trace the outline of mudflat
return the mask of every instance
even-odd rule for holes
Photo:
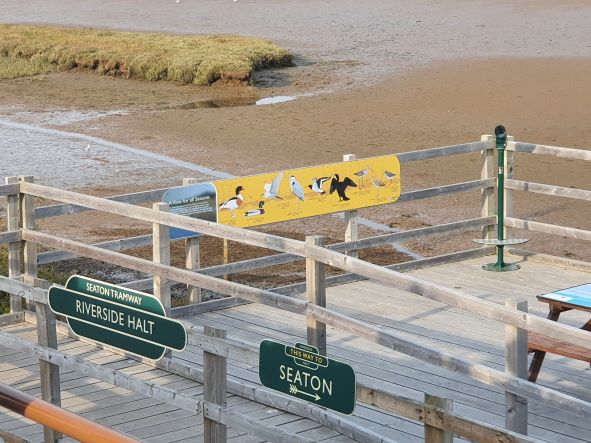
[[[112,9],[97,10],[93,2],[83,1],[73,14],[61,17],[58,12],[67,2],[57,2],[53,12],[41,1],[23,16],[18,16],[16,2],[8,1],[0,8],[9,22],[34,22],[190,33],[199,22],[199,32],[232,32],[271,38],[296,53],[296,67],[259,73],[254,85],[219,83],[207,88],[106,78],[82,73],[64,73],[1,82],[0,94],[3,111],[22,109],[39,111],[73,109],[122,110],[127,113],[59,128],[97,136],[238,175],[339,161],[343,154],[355,153],[359,158],[473,141],[502,124],[520,141],[586,149],[591,146],[591,130],[588,123],[591,98],[591,47],[585,38],[590,9],[586,2],[472,2],[446,0],[434,6],[426,2],[373,1],[356,11],[354,2],[267,2],[238,0],[237,5],[209,1],[199,10],[180,4],[181,12],[168,5],[158,14],[156,2],[148,1],[141,10],[132,10],[132,1],[113,2]],[[478,192],[361,211],[362,215],[378,222],[403,229],[478,216]],[[515,167],[515,178],[591,190],[591,175],[585,162],[520,154]],[[466,155],[403,166],[402,191],[479,178],[479,156]],[[516,216],[591,230],[591,203],[516,193]],[[533,248],[542,252],[589,260],[591,253],[583,241],[531,234]],[[427,256],[471,244],[469,237],[412,242],[409,246]],[[317,223],[306,221],[285,225],[287,232],[311,233],[319,228],[329,233],[343,232],[331,218]],[[266,106],[251,106],[259,97],[290,95],[297,100]],[[152,186],[178,184],[160,181]],[[107,192],[124,191],[111,186]]]

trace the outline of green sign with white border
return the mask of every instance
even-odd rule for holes
[[[72,331],[79,336],[91,339],[100,343],[115,347],[127,352],[154,360],[160,359],[168,348],[181,351],[186,347],[187,338],[184,326],[179,322],[166,317],[164,308],[159,300],[152,295],[80,276],[71,276],[65,287],[52,286],[49,291],[49,306],[55,313],[66,316]]]
[[[346,364],[319,354],[317,348],[306,344],[298,343],[293,346],[287,345],[270,340],[263,340],[260,345],[259,364],[259,375],[261,383],[267,387],[291,396],[296,397],[344,414],[352,414],[355,408],[356,390],[356,383],[355,374],[352,367]]]

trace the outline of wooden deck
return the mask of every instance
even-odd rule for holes
[[[477,317],[428,299],[370,281],[365,281],[331,288],[327,290],[328,307],[356,318],[385,327],[402,336],[501,370],[504,364],[504,325]],[[499,389],[479,383],[467,377],[426,364],[329,327],[328,333],[328,355],[354,365],[359,381],[372,380],[375,385],[392,389],[404,396],[422,400],[424,392],[453,399],[456,412],[503,427],[505,394]],[[70,371],[62,371],[62,404],[66,409],[143,440],[156,442],[201,441],[203,437],[203,419],[195,414]],[[591,281],[590,273],[529,261],[523,262],[521,271],[506,273],[494,273],[481,270],[481,264],[491,261],[491,256],[414,271],[413,275],[502,304],[506,297],[529,302],[530,312],[545,316],[547,305],[536,301],[535,296],[554,290]],[[306,323],[302,316],[256,304],[247,304],[183,319],[198,325],[209,325],[228,330],[229,337],[257,344],[265,337],[287,342],[305,341]],[[201,384],[60,334],[59,350],[84,357],[90,361],[166,386],[199,399],[204,395]],[[347,442],[352,440],[315,422],[230,394],[226,400],[233,411],[316,441]],[[591,425],[567,413],[529,402],[530,435],[555,443],[578,443],[591,441]],[[591,372],[588,364],[570,359],[549,355],[541,371],[539,382],[591,402]],[[358,404],[352,420],[396,442],[422,442],[423,424],[393,416],[366,405]],[[0,346],[0,376],[2,381],[33,395],[40,395],[38,359]],[[42,426],[0,409],[0,428],[34,442],[42,442]],[[257,367],[228,359],[228,376],[259,385]],[[173,358],[202,367],[204,353],[190,345],[185,352],[175,354]],[[36,342],[35,325],[22,323],[1,328],[3,332],[14,333]],[[561,316],[561,321],[580,326],[587,318],[583,313],[569,312]],[[228,435],[230,441],[245,442],[260,440],[230,427]]]
[[[135,393],[83,375],[77,372],[61,370],[62,405],[65,409],[144,441],[159,442],[203,441],[203,417]],[[88,361],[170,388],[198,399],[203,399],[203,386],[199,383],[138,362],[78,340],[59,335],[59,350],[69,354],[83,357]],[[337,442],[351,442],[354,441],[314,422],[235,395],[228,395],[227,404],[231,411],[316,441]],[[40,396],[39,367],[38,358],[0,346],[0,381],[34,396]],[[0,407],[0,430],[10,433],[31,442],[43,442],[43,427],[38,424]],[[12,333],[36,343],[36,327],[26,322],[2,328],[2,332]],[[261,440],[247,433],[228,427],[228,441],[239,442],[257,442]],[[190,360],[201,360],[195,356],[199,351],[188,347],[184,353]],[[74,442],[72,438],[63,438],[64,442]]]
[[[500,370],[504,368],[504,325],[469,314],[428,299],[370,281],[364,281],[327,289],[328,307],[356,318],[386,327],[406,338],[441,349]],[[328,355],[353,365],[361,382],[372,378],[377,385],[388,386],[403,395],[421,400],[424,392],[453,399],[455,410],[477,419],[504,427],[505,394],[499,389],[476,382],[465,376],[426,364],[329,327],[327,331]],[[530,312],[546,316],[547,305],[536,301],[535,296],[554,290],[591,281],[591,273],[527,261],[518,272],[495,273],[482,270],[480,266],[493,260],[493,256],[477,259],[414,271],[414,275],[499,303],[504,303],[505,297],[529,301]],[[256,343],[266,337],[289,343],[305,341],[306,333],[305,321],[301,316],[259,305],[250,304],[185,318],[196,324],[207,324],[228,330],[228,335]],[[529,402],[529,434],[556,443],[591,442],[591,425],[569,414]],[[588,364],[548,354],[538,382],[591,402],[591,372]],[[422,442],[423,426],[408,420],[391,416],[359,403],[353,418],[381,434],[400,442]],[[253,382],[258,382],[257,368],[235,365],[229,371],[235,376]],[[580,326],[589,318],[576,312],[568,312],[560,320]]]

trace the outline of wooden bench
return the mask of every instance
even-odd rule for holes
[[[550,353],[587,362],[591,364],[591,354],[588,350],[570,343],[547,337],[536,333],[528,332],[528,352],[534,352],[534,357],[532,360],[528,373],[528,380],[532,382],[536,382],[545,354]],[[590,338],[591,341],[591,333]]]

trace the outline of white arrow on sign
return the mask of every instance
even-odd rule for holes
[[[299,393],[310,397],[316,400],[317,401],[321,398],[317,393],[315,394],[311,394],[304,391],[300,390],[293,384],[291,384],[290,387],[290,392],[291,394],[295,394]]]

